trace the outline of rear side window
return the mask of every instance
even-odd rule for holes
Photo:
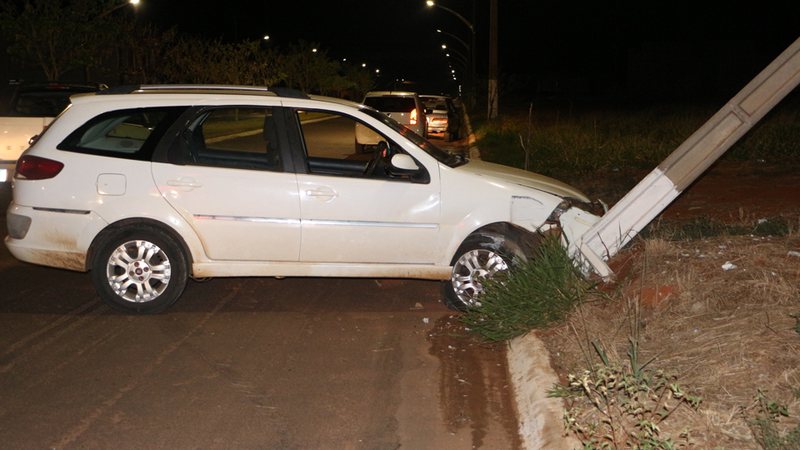
[[[121,110],[108,112],[94,118],[69,135],[58,147],[61,150],[100,155],[120,157],[129,159],[148,160],[152,155],[155,146],[167,129],[185,109],[184,107],[169,107],[167,108],[144,108]]]
[[[384,96],[386,97],[369,97],[365,98],[364,103],[368,106],[382,112],[409,112],[416,108],[415,99],[412,97]]]

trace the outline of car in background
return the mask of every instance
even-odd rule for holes
[[[31,139],[40,134],[52,121],[59,114],[70,104],[70,95],[95,92],[107,87],[101,84],[80,84],[53,82],[38,84],[24,84],[17,87],[10,103],[4,110],[0,116],[0,183],[10,180],[13,175],[13,170],[19,156],[29,145]]]
[[[417,93],[405,91],[371,91],[366,94],[362,103],[375,109],[385,114],[401,124],[409,128],[422,137],[427,137],[427,129],[426,112],[425,107]]]
[[[413,278],[443,280],[443,301],[455,310],[478,306],[484,281],[532,255],[543,234],[562,232],[566,242],[574,242],[599,219],[587,197],[576,189],[546,176],[450,154],[375,109],[344,100],[306,95],[297,91],[237,86],[156,86],[123,87],[72,97],[71,104],[19,158],[13,181],[13,199],[7,210],[5,245],[16,258],[31,263],[89,273],[100,298],[116,309],[137,314],[164,311],[180,297],[190,277],[298,276]],[[357,123],[380,139],[371,158],[365,158],[354,147]]]
[[[424,94],[419,96],[423,103],[426,110],[427,130],[429,135],[442,135],[446,141],[457,140],[460,134],[461,120],[461,115],[452,98],[440,95],[430,95]]]

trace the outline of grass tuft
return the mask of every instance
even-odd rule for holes
[[[532,329],[541,327],[563,319],[570,310],[583,299],[591,287],[590,283],[583,278],[557,237],[545,238],[528,261],[518,261],[508,276],[489,280],[484,283],[485,289],[480,298],[480,306],[469,310],[462,316],[462,320],[471,331],[492,342],[501,341],[525,334]]]

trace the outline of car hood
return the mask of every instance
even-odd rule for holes
[[[567,184],[552,178],[531,172],[515,168],[482,161],[472,160],[467,164],[458,167],[456,170],[470,173],[474,175],[490,179],[495,182],[516,184],[541,191],[564,198],[572,198],[586,202],[590,201],[588,197],[579,190]]]

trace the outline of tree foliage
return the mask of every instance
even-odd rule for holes
[[[359,99],[375,83],[368,71],[352,66],[344,66],[329,56],[317,45],[302,40],[282,51],[257,40],[230,42],[178,35],[175,30],[162,31],[134,20],[124,0],[0,0],[0,25],[10,44],[7,52],[20,61],[40,68],[45,80],[58,80],[67,73],[78,69],[82,70],[85,81],[101,81],[112,84],[163,83],[190,83],[276,86],[284,85],[312,93]]]
[[[4,0],[0,12],[0,26],[10,39],[9,53],[23,61],[38,65],[48,79],[56,80],[65,72],[71,69],[88,66],[104,56],[104,43],[110,40],[111,27],[106,26],[109,17],[105,12],[112,2],[104,0],[27,0],[20,2]]]

